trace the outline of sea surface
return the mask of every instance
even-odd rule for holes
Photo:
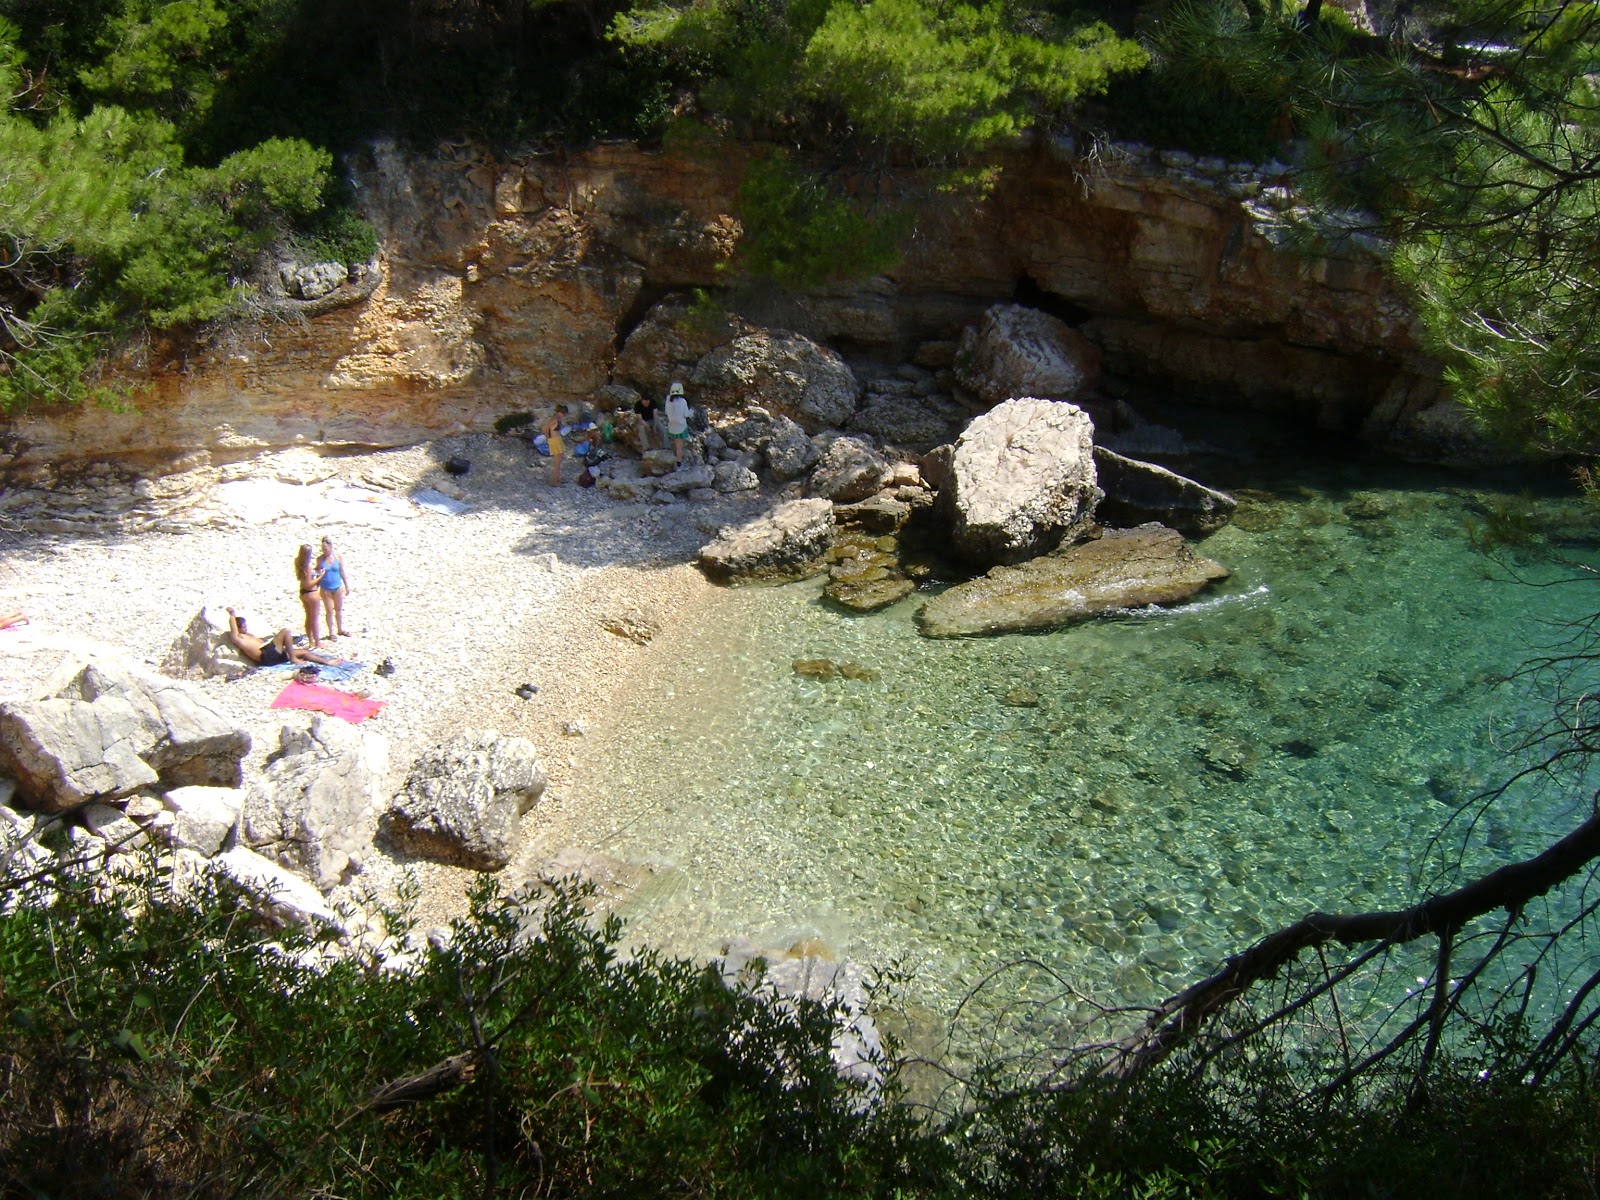
[[[1241,497],[1236,521],[1196,546],[1233,575],[1181,608],[1129,612],[1052,633],[933,641],[915,631],[920,594],[876,615],[846,615],[822,600],[821,582],[726,591],[677,651],[677,664],[617,729],[591,732],[590,756],[608,763],[577,843],[657,870],[624,910],[632,937],[680,954],[712,955],[736,937],[778,954],[791,946],[900,970],[899,1005],[967,1038],[1061,1040],[1103,1007],[1153,1003],[1188,984],[1267,931],[1313,911],[1348,912],[1400,906],[1541,849],[1587,816],[1590,794],[1571,780],[1534,775],[1486,807],[1473,798],[1514,773],[1519,736],[1552,713],[1551,679],[1517,674],[1532,657],[1575,649],[1573,625],[1600,609],[1600,588],[1582,566],[1600,561],[1600,515],[1563,480],[1493,480],[1349,457],[1314,464],[1301,446],[1256,453],[1173,464]],[[825,659],[848,671],[828,680],[796,673],[795,661]],[[1401,993],[1409,978],[1378,984]]]

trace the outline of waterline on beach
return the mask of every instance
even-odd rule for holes
[[[625,906],[631,936],[680,954],[711,955],[736,936],[775,951],[815,938],[839,957],[909,968],[908,1001],[945,1014],[998,965],[1029,958],[1043,970],[965,1010],[979,1024],[1032,988],[1068,988],[1103,1003],[1147,1003],[1181,987],[1266,930],[1310,912],[1365,910],[1407,903],[1457,859],[1464,877],[1532,854],[1581,819],[1582,797],[1524,791],[1469,828],[1449,822],[1469,796],[1508,772],[1495,742],[1537,710],[1538,700],[1498,682],[1552,637],[1551,622],[1583,614],[1589,593],[1582,585],[1535,589],[1495,577],[1472,547],[1467,523],[1514,496],[1462,490],[1429,473],[1347,466],[1305,472],[1247,494],[1237,521],[1199,547],[1235,572],[1222,586],[1180,610],[1143,610],[1049,634],[949,641],[921,639],[912,620],[921,596],[869,617],[845,616],[820,601],[820,583],[716,593],[697,628],[672,647],[677,661],[617,724],[586,736],[583,818],[540,837],[658,866],[654,882]],[[812,679],[793,670],[803,658],[851,665],[853,678]]]

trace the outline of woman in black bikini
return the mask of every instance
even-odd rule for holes
[[[286,626],[270,639],[264,639],[249,633],[242,628],[234,609],[230,607],[226,610],[229,616],[230,640],[243,656],[253,664],[261,666],[275,666],[286,662],[334,664],[343,661],[341,658],[294,646],[290,630]]]
[[[321,623],[322,605],[320,595],[322,572],[317,569],[315,551],[310,544],[301,544],[295,558],[295,573],[298,581],[299,593],[305,616],[305,632],[313,648],[321,648]]]

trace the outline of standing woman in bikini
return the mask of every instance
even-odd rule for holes
[[[295,572],[298,582],[299,596],[304,610],[306,634],[314,649],[321,646],[321,620],[322,606],[320,596],[321,575],[316,566],[314,548],[308,544],[301,544],[295,558]]]
[[[324,536],[321,541],[321,554],[317,561],[322,603],[329,637],[340,636],[349,636],[343,627],[343,601],[349,590],[348,572],[340,556],[335,550],[331,537]]]

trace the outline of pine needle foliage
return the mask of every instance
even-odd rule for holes
[[[1234,0],[1183,0],[1166,11],[1153,34],[1152,54],[1168,91],[1194,96],[1198,105],[1241,104],[1270,119],[1274,152],[1297,163],[1301,193],[1329,212],[1359,211],[1394,246],[1394,263],[1421,317],[1427,346],[1444,364],[1455,395],[1500,439],[1544,452],[1593,453],[1600,444],[1600,358],[1594,333],[1600,303],[1600,247],[1591,233],[1600,203],[1600,12],[1578,1],[1473,0],[1433,13],[1427,28],[1400,26],[1384,38],[1357,31],[1317,3],[1302,10]]]

